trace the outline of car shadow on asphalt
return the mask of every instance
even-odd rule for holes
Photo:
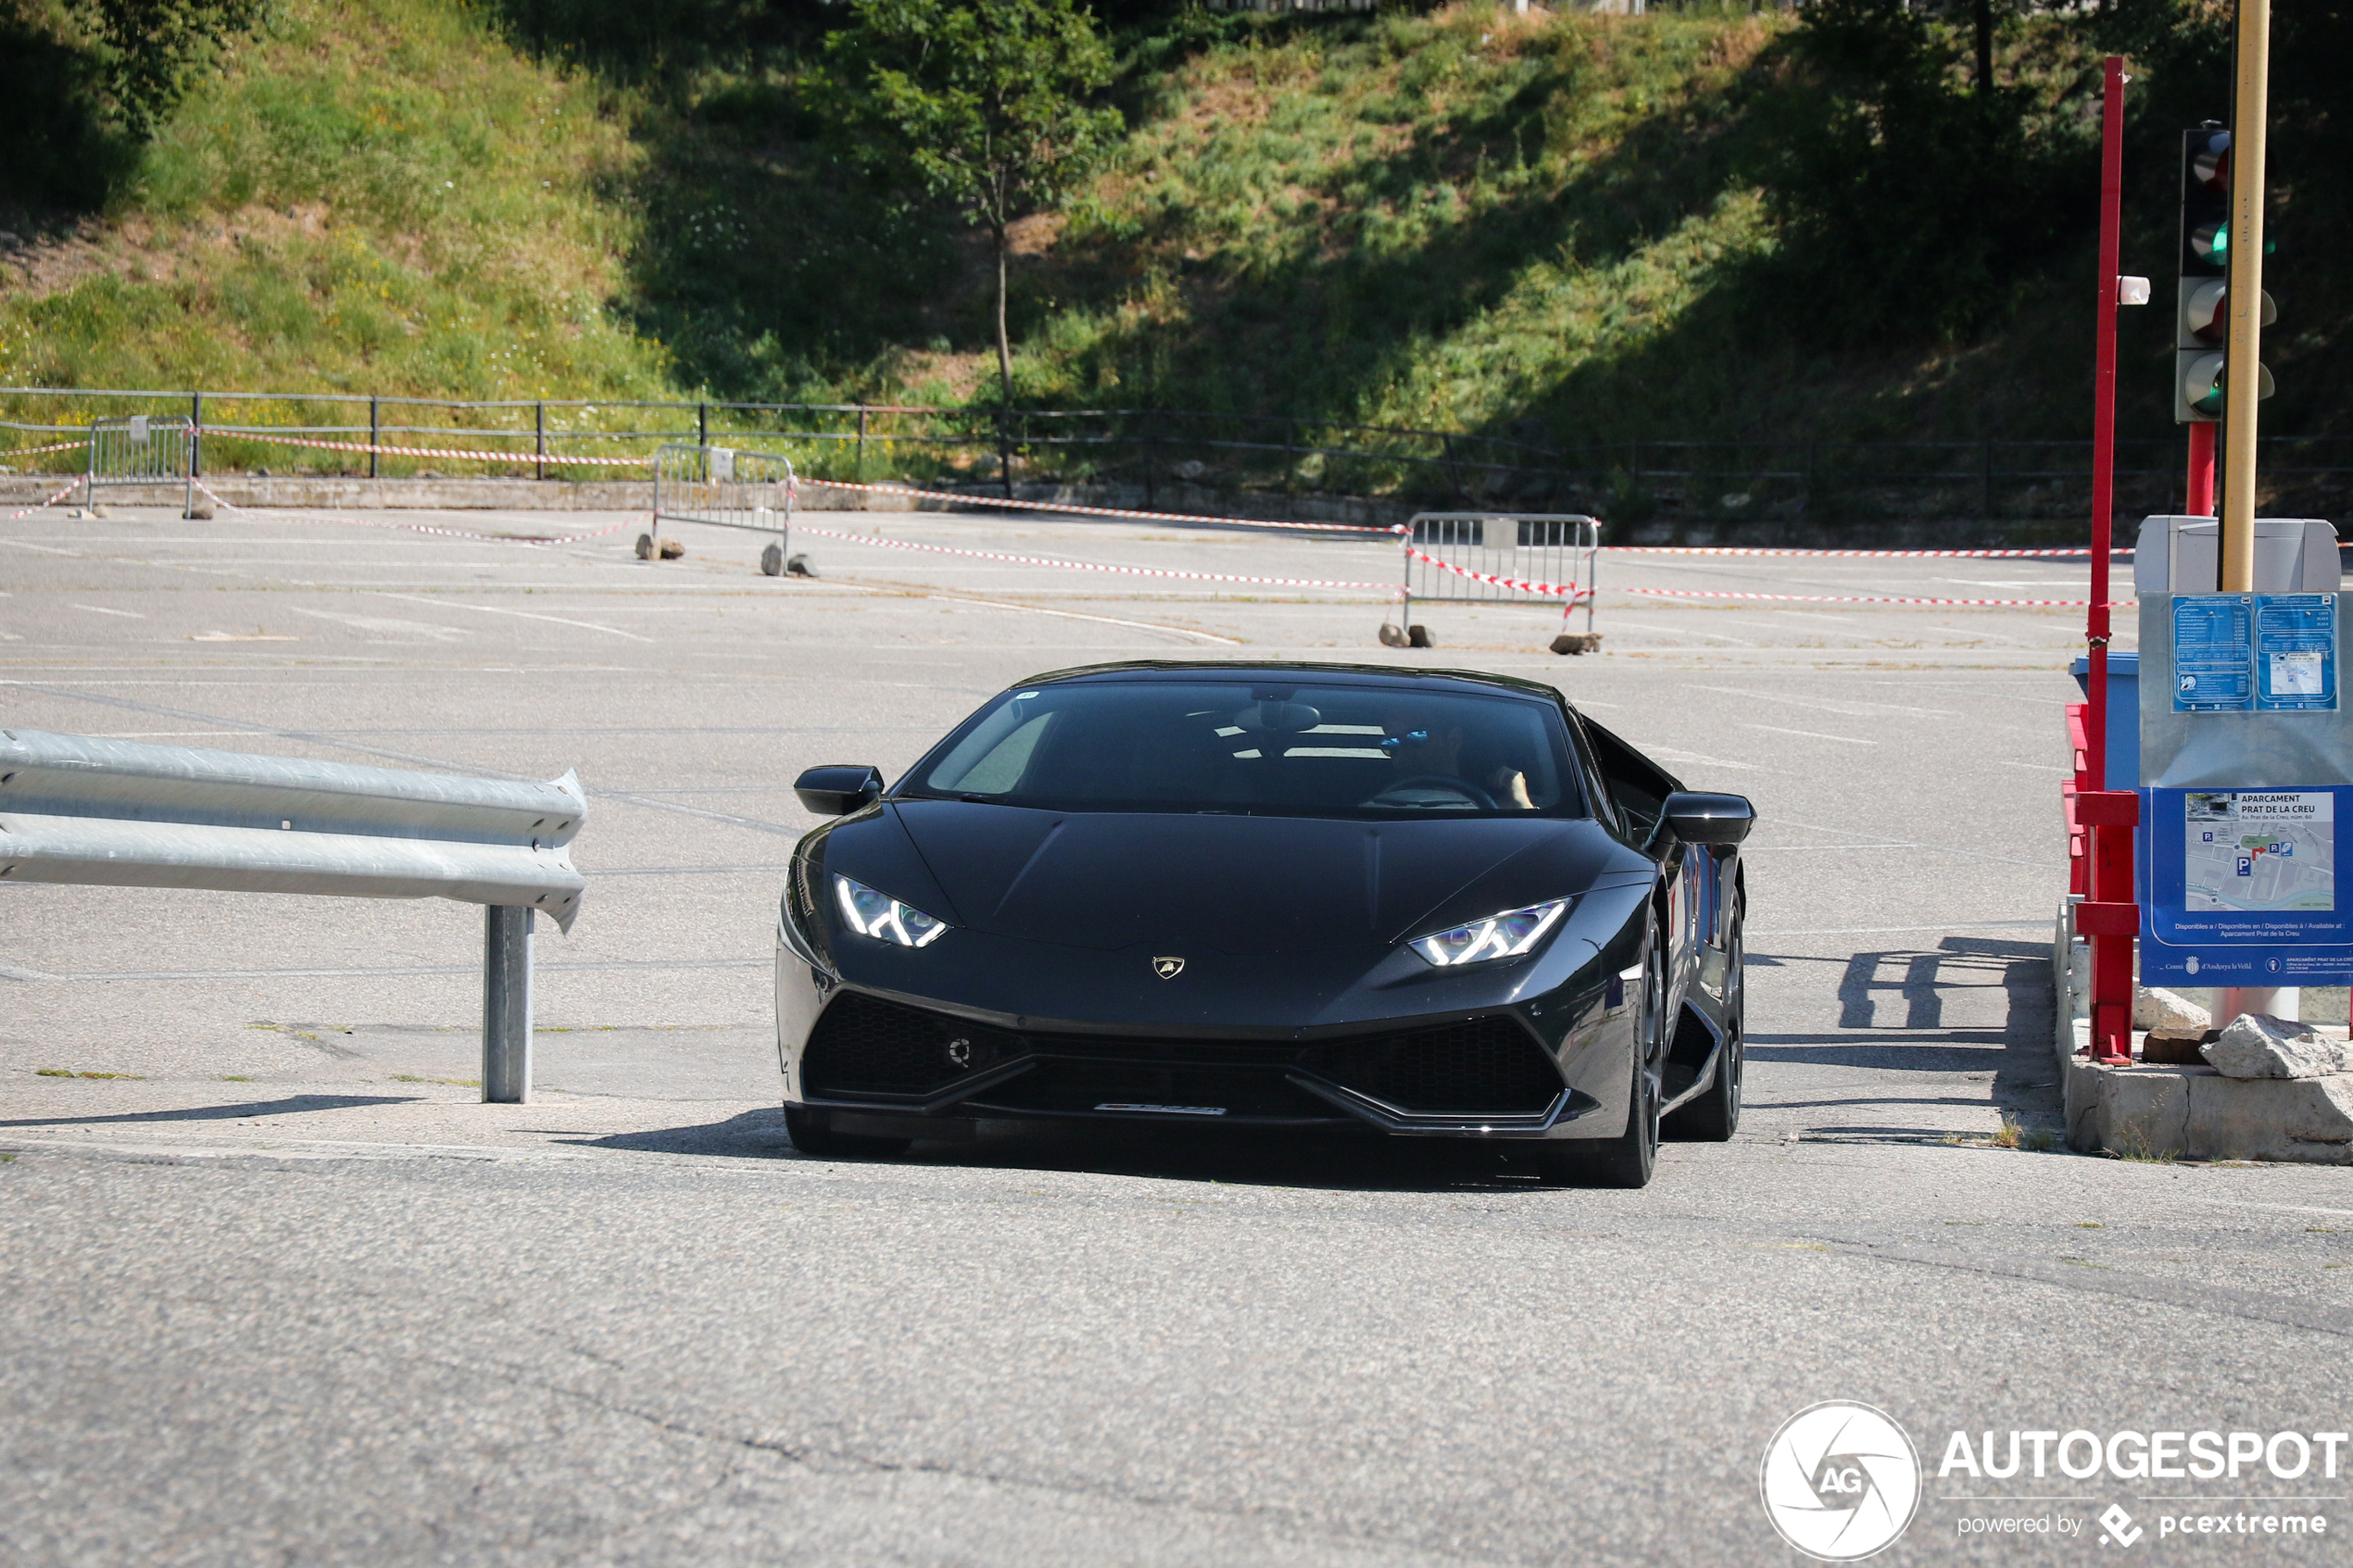
[[[1114,1130],[1043,1129],[988,1123],[968,1140],[918,1142],[903,1155],[881,1159],[807,1155],[792,1147],[780,1108],[761,1108],[713,1123],[562,1140],[581,1147],[677,1155],[808,1160],[829,1165],[908,1166],[1078,1173],[1182,1181],[1328,1190],[1400,1191],[1545,1191],[1526,1151],[1507,1144],[1388,1137],[1376,1134],[1285,1132],[1125,1124]]]
[[[69,1114],[0,1121],[0,1127],[82,1126],[120,1123],[147,1123],[234,1120],[371,1107],[416,1103],[412,1096],[379,1096],[296,1095],[280,1100],[98,1115]]]

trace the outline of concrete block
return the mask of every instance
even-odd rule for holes
[[[2353,1073],[2305,1079],[2230,1079],[2204,1067],[2108,1067],[2079,1059],[2068,1063],[2064,1088],[2068,1148],[2079,1151],[2194,1159],[2353,1164]]]

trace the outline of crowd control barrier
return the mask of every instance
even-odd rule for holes
[[[101,489],[133,487],[145,489],[176,484],[182,489],[182,513],[193,511],[195,427],[185,417],[160,419],[138,416],[120,420],[100,420],[90,425],[87,466],[83,481],[83,506],[96,504]]]
[[[1415,515],[1406,530],[1401,621],[1410,622],[1413,603],[1535,604],[1561,608],[1565,623],[1554,651],[1583,653],[1600,647],[1593,618],[1601,524],[1583,514],[1519,514],[1479,512],[1428,512]],[[1585,615],[1584,632],[1572,634],[1567,625],[1579,605]]]
[[[657,450],[654,468],[655,501],[652,529],[637,540],[636,554],[640,559],[664,558],[661,531],[663,521],[679,521],[772,533],[777,536],[762,552],[760,565],[764,575],[776,576],[786,571],[796,476],[790,460],[779,455],[702,445],[665,444]]]
[[[532,938],[535,913],[545,911],[566,932],[579,910],[585,883],[567,853],[586,812],[576,774],[542,784],[401,771],[11,729],[0,731],[0,881],[403,898],[434,897],[486,906],[482,1090],[484,1102],[522,1103],[531,1079]]]

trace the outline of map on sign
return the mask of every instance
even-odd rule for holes
[[[2184,816],[2184,910],[2328,911],[2334,910],[2334,796],[2328,791],[2239,792],[2192,792],[2186,795]]]

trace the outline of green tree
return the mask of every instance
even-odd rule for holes
[[[263,0],[72,0],[72,9],[106,46],[105,73],[117,113],[132,134],[144,137],[176,103],[196,72],[208,64],[233,37],[249,31],[260,18]]]
[[[1069,0],[851,0],[856,23],[827,43],[837,102],[852,126],[868,133],[861,153],[897,175],[909,177],[988,232],[996,262],[995,332],[1003,395],[1012,401],[1012,367],[1006,319],[1009,227],[1015,219],[1061,200],[1124,129],[1117,109],[1088,104],[1114,77],[1114,56],[1089,15]]]

